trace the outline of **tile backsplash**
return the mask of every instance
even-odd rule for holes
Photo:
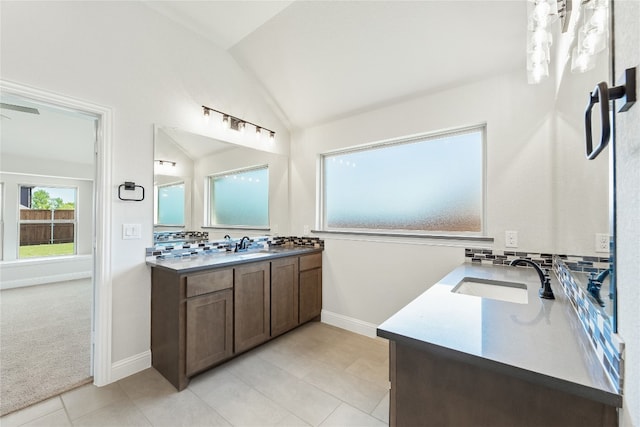
[[[163,236],[160,238],[154,233],[155,246],[146,249],[146,257],[152,256],[158,258],[173,258],[212,254],[218,252],[224,252],[233,249],[240,239],[225,239],[209,241],[207,232],[157,232]],[[259,249],[268,248],[274,246],[284,246],[289,245],[293,246],[324,247],[324,241],[317,237],[275,236],[258,236],[250,238],[250,242],[249,249]]]
[[[518,251],[498,251],[489,249],[465,248],[465,262],[496,265],[508,265],[513,259],[524,258],[534,261],[540,266],[554,271],[565,292],[576,312],[584,329],[587,333],[602,365],[618,392],[622,392],[624,367],[624,344],[618,335],[614,333],[609,319],[604,319],[601,310],[593,304],[584,287],[579,284],[571,272],[594,273],[599,273],[609,268],[609,258],[605,257],[582,256]],[[517,266],[524,268],[532,268],[528,266]]]

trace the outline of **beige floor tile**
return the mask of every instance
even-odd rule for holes
[[[285,408],[306,422],[314,426],[318,425],[330,414],[335,410],[340,403],[338,399],[308,383],[299,379],[293,375],[260,358],[250,358],[236,364],[231,368],[231,372],[269,398]]]
[[[71,427],[72,425],[64,409],[59,409],[59,410],[27,423],[22,426],[24,427]],[[4,424],[1,425],[4,427]]]
[[[234,426],[260,426],[275,425],[289,416],[290,412],[247,384],[227,370],[219,370],[213,373],[209,372],[190,383],[189,389],[214,409]]]
[[[137,407],[129,399],[125,399],[113,403],[85,415],[73,421],[73,426],[78,427],[90,426],[111,427],[143,427],[152,426],[151,424]]]
[[[275,424],[279,427],[310,427],[310,425],[299,418],[292,414],[288,416],[277,424]]]
[[[118,381],[121,388],[129,398],[134,400],[144,398],[151,399],[156,397],[160,397],[173,394],[178,392],[176,388],[157,371],[153,367],[145,370]]]
[[[379,386],[389,388],[389,381],[388,362],[384,361],[383,362],[372,360],[367,357],[362,357],[358,359],[346,369],[346,372],[350,373],[358,377],[379,385]]]
[[[163,396],[156,396],[152,398],[148,398],[144,397],[140,399],[134,400],[134,403],[150,422],[156,427],[181,427],[204,426],[231,426],[224,418],[192,392],[187,389],[182,391]]]
[[[390,395],[388,391],[387,393],[376,407],[372,413],[371,411],[371,415],[389,425],[389,403]]]
[[[323,364],[314,357],[313,351],[304,351],[285,348],[281,346],[270,346],[263,349],[259,349],[258,356],[263,359],[301,379],[315,369],[319,369]]]
[[[382,427],[387,425],[379,420],[363,412],[344,403],[343,403],[320,425],[323,427],[343,427],[347,426],[352,427]]]
[[[94,411],[109,405],[115,402],[127,399],[127,395],[122,390],[118,383],[113,383],[102,387],[98,387],[92,384],[86,385],[62,394],[61,397],[69,416],[72,421]]]
[[[367,413],[372,412],[378,404],[388,389],[381,386],[358,377],[343,370],[337,370],[327,366],[325,369],[315,370],[305,377],[304,380],[314,385],[320,389]]]
[[[64,408],[61,400],[59,396],[46,400],[2,417],[0,417],[0,426],[5,427],[16,427],[50,414]]]

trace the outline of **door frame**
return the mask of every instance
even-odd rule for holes
[[[95,386],[102,386],[110,383],[112,376],[111,350],[112,346],[112,284],[111,261],[111,216],[112,209],[111,184],[112,138],[113,112],[111,108],[82,100],[39,89],[18,83],[0,79],[0,91],[9,93],[42,102],[91,114],[98,118],[97,122],[95,150],[96,155],[95,176],[93,243],[93,284],[94,292],[92,330],[92,369]]]

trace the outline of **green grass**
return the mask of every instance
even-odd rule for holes
[[[21,246],[19,249],[19,258],[44,257],[51,256],[70,255],[74,255],[74,243],[61,243],[59,244],[49,244],[41,245]]]

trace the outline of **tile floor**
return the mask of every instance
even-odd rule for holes
[[[220,366],[200,374],[192,379],[187,389],[179,392],[156,371],[151,368],[104,387],[84,386],[1,418],[1,427],[24,426],[270,426],[388,426],[389,385],[388,378],[388,344],[386,340],[370,338],[317,322],[311,322]]]

